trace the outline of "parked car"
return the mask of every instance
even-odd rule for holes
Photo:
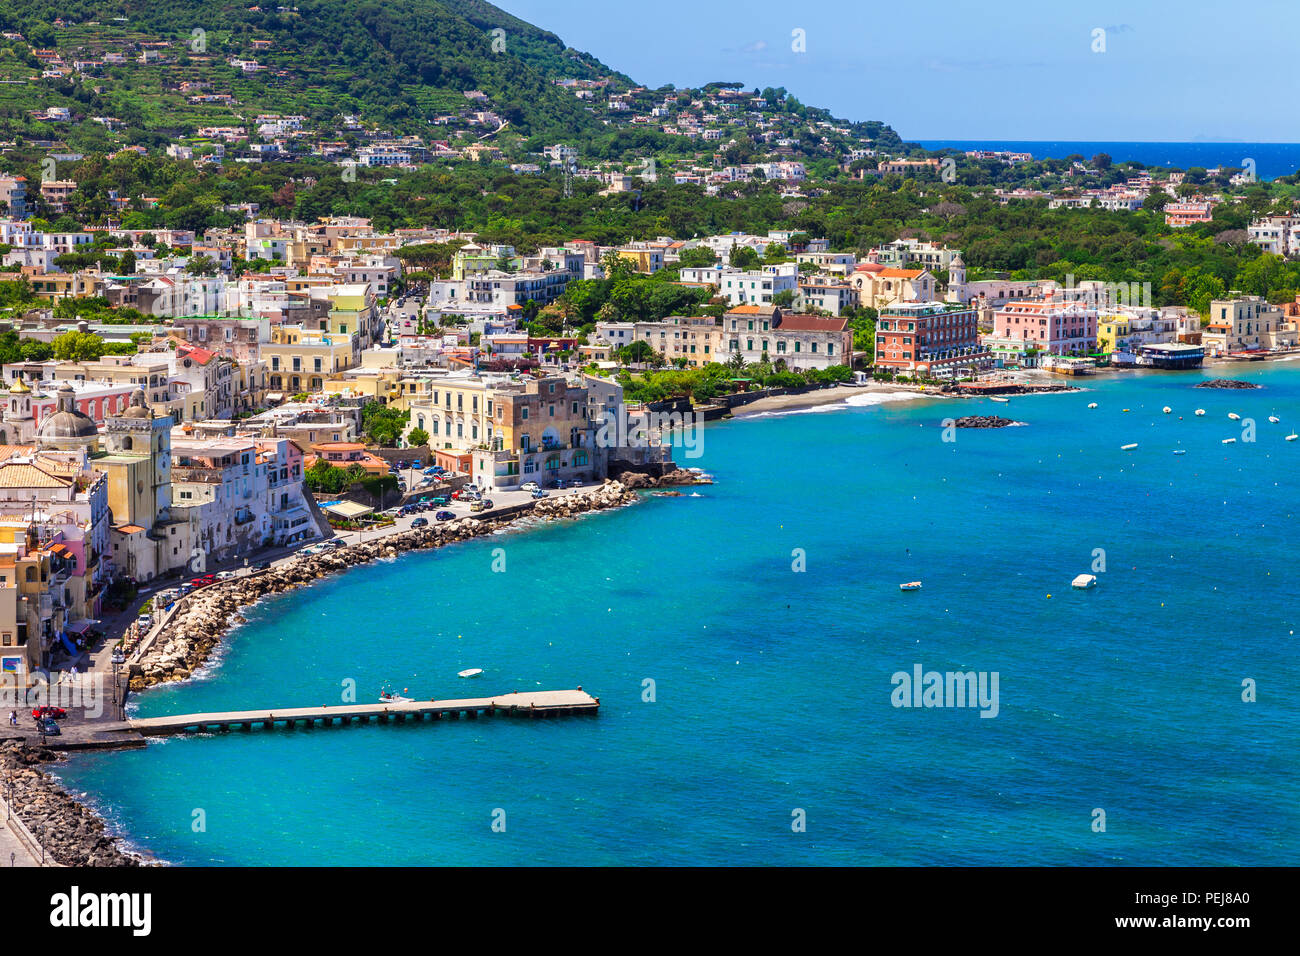
[[[176,588],[179,596],[185,596],[194,590],[193,586],[187,582],[180,585]]]
[[[39,719],[44,717],[62,719],[67,716],[65,709],[48,705],[32,709],[32,714],[33,718]]]
[[[267,570],[271,568],[271,561],[263,561],[253,566],[257,570]]]
[[[419,458],[410,463],[410,467],[413,469],[420,469],[422,466],[422,462]]]
[[[472,483],[463,486],[464,490],[470,492],[480,492],[480,490],[476,484]]]
[[[427,476],[433,476],[441,473],[443,469],[438,466],[432,466],[423,470],[423,474]]]
[[[57,722],[49,717],[43,717],[36,720],[38,730],[48,736],[56,736],[61,735],[61,731]]]
[[[490,507],[484,500],[480,499],[474,501],[470,506],[470,512],[481,512],[486,510]]]
[[[153,620],[151,614],[145,613],[138,616],[137,623],[140,629],[146,631],[152,627]]]
[[[437,496],[432,499],[432,504],[437,505],[444,506],[448,504],[449,500],[448,496],[442,495],[444,496]]]
[[[423,517],[416,517],[411,523],[411,527],[414,528],[424,527],[428,525],[428,519]]]
[[[521,486],[521,490],[528,492],[536,492],[540,490],[540,485],[535,481],[528,481]]]
[[[201,587],[212,583],[216,580],[214,575],[208,574],[192,578],[190,583],[196,587]]]
[[[531,492],[531,497],[534,499],[539,499],[543,498],[548,497],[548,493],[542,489],[538,488]]]
[[[435,513],[435,519],[438,521],[447,521],[455,519],[456,516],[452,511],[442,510]]]
[[[481,498],[481,503],[488,509],[492,508],[494,504],[493,500],[485,496]]]
[[[227,580],[235,577],[236,572],[232,570],[227,570],[216,573],[216,580]]]

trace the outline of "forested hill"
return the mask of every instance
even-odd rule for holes
[[[0,7],[0,24],[5,32],[21,34],[26,43],[9,38],[0,54],[0,78],[9,86],[40,84],[42,62],[34,62],[30,53],[53,49],[65,63],[100,61],[105,53],[129,50],[128,63],[91,71],[92,80],[51,84],[53,93],[34,106],[33,90],[5,89],[0,108],[11,130],[29,108],[60,103],[59,96],[79,100],[83,110],[121,117],[128,123],[165,136],[199,118],[221,123],[220,110],[195,110],[187,98],[168,99],[180,83],[210,83],[213,91],[231,93],[245,113],[298,113],[322,124],[343,111],[410,133],[439,113],[465,106],[464,91],[478,90],[487,95],[489,107],[525,136],[592,130],[596,122],[579,101],[551,82],[560,78],[594,79],[608,77],[625,86],[632,82],[589,55],[567,48],[562,40],[480,0],[404,0],[399,3],[370,0],[301,0],[288,6],[219,0],[9,0]],[[142,45],[162,45],[158,63],[140,62],[137,52]],[[262,69],[250,75],[230,63],[231,59],[255,59]]]

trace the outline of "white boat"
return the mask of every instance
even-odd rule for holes
[[[1286,436],[1285,440],[1289,442],[1297,440],[1300,436],[1296,434],[1292,434],[1287,436]]]
[[[1162,410],[1164,414],[1170,414],[1172,410],[1170,406],[1165,406]]]
[[[906,591],[917,590],[922,589],[922,582],[918,581],[899,584],[900,590]]]
[[[1235,421],[1240,420],[1240,415],[1234,412],[1228,414],[1229,419]]]
[[[1199,417],[1204,416],[1206,413],[1204,409],[1200,409],[1196,409],[1194,414]]]
[[[1008,403],[1010,399],[1003,397],[991,396],[991,401],[999,403]]]
[[[1132,443],[1121,446],[1121,450],[1130,450],[1134,449],[1138,447],[1138,443]]]
[[[380,691],[378,699],[379,703],[400,703],[413,702],[414,699],[394,692],[391,688],[391,684],[386,683]]]
[[[484,671],[480,668],[470,668],[457,673],[459,678],[472,678],[480,676]]]
[[[1076,576],[1071,583],[1072,588],[1079,589],[1089,589],[1096,586],[1097,580],[1095,576],[1091,574],[1084,573]]]
[[[1090,403],[1086,406],[1090,409],[1094,409],[1098,407],[1098,403],[1094,402]]]
[[[1273,415],[1275,416],[1269,416],[1268,421],[1275,424],[1280,422],[1280,417]]]
[[[1226,438],[1228,439],[1223,439],[1221,443],[1226,444],[1234,443],[1238,440],[1235,438]]]
[[[1182,449],[1173,450],[1173,454],[1177,456],[1184,455],[1186,454],[1186,450]]]

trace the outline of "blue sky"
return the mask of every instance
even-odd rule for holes
[[[1226,4],[1217,0],[1125,0],[1064,4],[1051,0],[995,0],[991,3],[933,0],[920,4],[882,4],[864,0],[747,0],[740,2],[661,0],[647,4],[613,4],[605,0],[498,0],[498,5],[649,86],[691,86],[714,80],[739,81],[749,87],[782,86],[806,103],[855,120],[885,120],[906,139],[972,139],[1297,142],[1300,130],[1290,105],[1300,98],[1300,84],[1287,40],[1300,24],[1300,5],[1291,0],[1255,0]],[[804,30],[806,52],[792,52],[793,30]],[[1105,52],[1093,52],[1096,29],[1104,30]]]

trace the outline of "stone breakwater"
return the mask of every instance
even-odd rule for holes
[[[1261,386],[1255,383],[1240,380],[1224,379],[1212,379],[1196,384],[1195,388],[1245,389],[1259,389]]]
[[[539,499],[528,512],[507,518],[464,518],[419,529],[412,529],[318,555],[296,557],[271,570],[211,585],[191,594],[182,610],[171,619],[142,658],[131,666],[130,689],[137,692],[153,685],[186,679],[202,666],[231,626],[244,622],[241,610],[267,597],[305,586],[315,581],[359,565],[396,556],[402,552],[432,548],[467,541],[508,527],[522,518],[561,519],[632,504],[641,497],[620,481],[610,481],[591,493]],[[674,484],[699,483],[692,472],[677,471],[655,479],[638,475],[637,487],[659,487]]]
[[[995,416],[967,416],[956,419],[953,423],[956,428],[998,428],[1025,424],[1011,419]]]
[[[9,740],[0,745],[0,766],[6,779],[12,782],[12,808],[44,848],[48,858],[66,866],[138,866],[155,864],[121,848],[119,838],[107,835],[104,821],[69,794],[39,765],[59,760],[58,755],[45,748],[27,746],[19,741]]]

